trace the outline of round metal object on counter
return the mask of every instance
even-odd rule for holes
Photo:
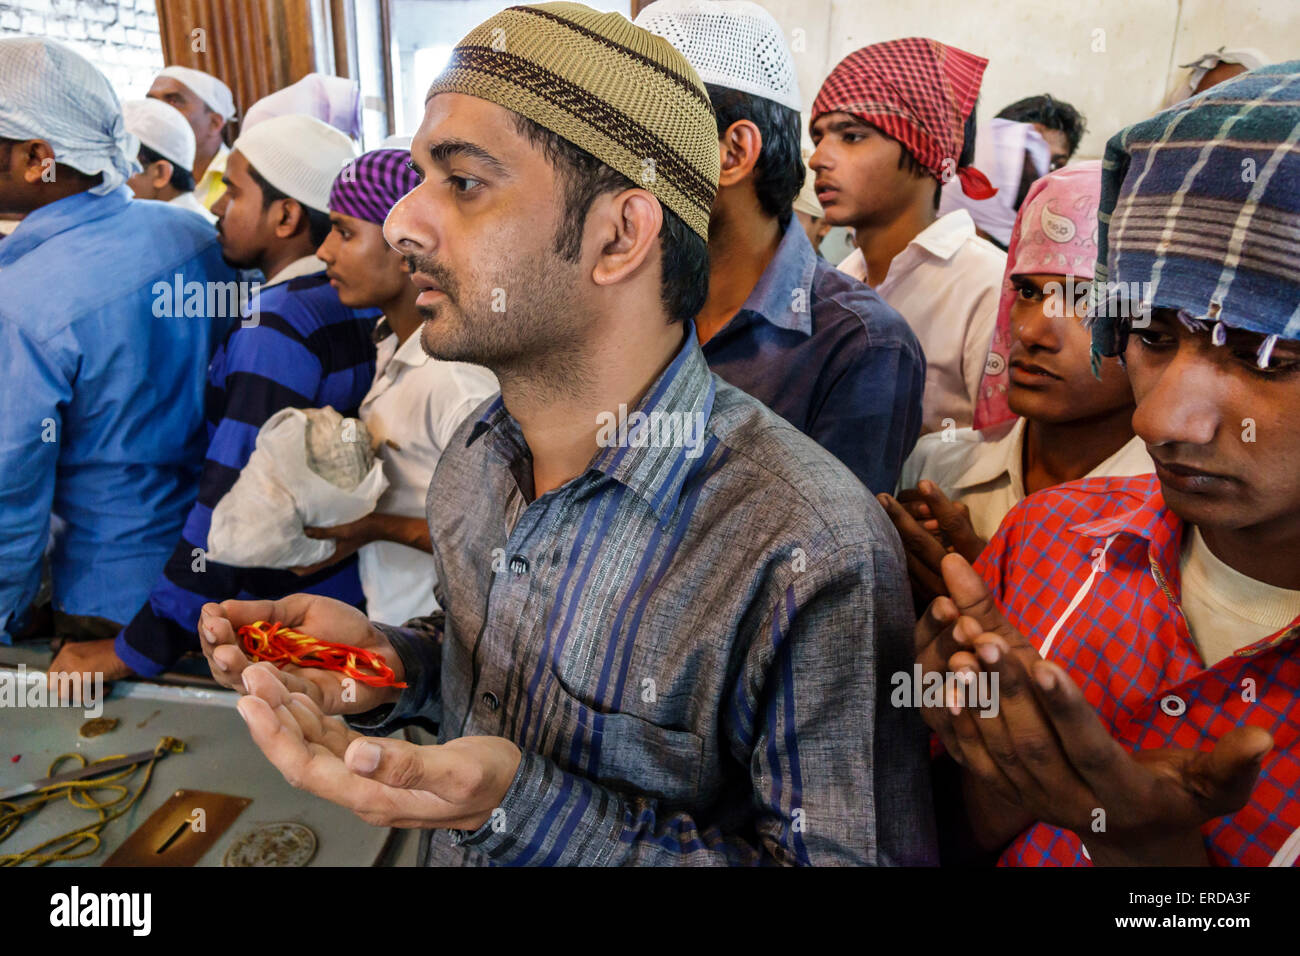
[[[305,866],[314,855],[317,847],[317,838],[312,830],[301,824],[289,822],[265,824],[238,837],[227,851],[223,860],[223,867],[290,867]]]

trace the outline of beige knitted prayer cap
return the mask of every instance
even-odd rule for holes
[[[476,27],[457,44],[446,68],[433,82],[428,93],[456,92],[493,102],[527,118],[584,150],[650,192],[702,237],[707,239],[709,214],[717,189],[719,162],[717,126],[706,90],[688,61],[667,42],[614,13],[601,13],[577,3],[556,2],[508,8]]]

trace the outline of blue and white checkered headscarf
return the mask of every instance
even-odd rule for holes
[[[1106,146],[1099,212],[1099,253],[1096,290],[1106,281],[1138,297],[1143,307],[1175,309],[1186,324],[1211,329],[1216,343],[1222,343],[1225,328],[1242,329],[1266,336],[1259,358],[1264,366],[1277,338],[1300,339],[1300,64],[1299,60],[1259,68],[1218,85],[1113,136]],[[1125,322],[1111,313],[1092,321],[1094,355],[1116,355],[1123,349]]]
[[[17,140],[43,139],[51,145],[57,161],[88,175],[103,173],[103,181],[89,191],[104,196],[141,169],[136,159],[138,140],[126,130],[120,103],[108,80],[91,64],[69,48],[43,38],[0,38],[0,137]]]

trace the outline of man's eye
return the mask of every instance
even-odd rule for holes
[[[1293,371],[1300,367],[1300,357],[1274,354],[1270,356],[1267,366],[1261,369],[1258,364],[1258,352],[1254,350],[1244,349],[1233,350],[1234,358],[1246,365],[1254,372],[1265,377],[1281,374]]]
[[[1019,297],[1027,301],[1041,301],[1042,295],[1038,290],[1028,286],[1019,286],[1016,290]]]
[[[1170,346],[1173,342],[1173,336],[1165,333],[1148,329],[1133,329],[1131,335],[1135,338],[1146,348],[1157,350]]]
[[[445,180],[459,193],[466,193],[473,190],[477,186],[482,184],[481,181],[468,177],[452,175]]]

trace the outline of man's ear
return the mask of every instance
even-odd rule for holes
[[[226,121],[220,114],[209,108],[205,116],[211,132],[218,133],[224,128]]]
[[[280,206],[279,216],[275,223],[275,234],[278,238],[287,239],[296,234],[300,227],[305,227],[307,217],[305,208],[296,200],[287,198],[277,201]]]
[[[589,213],[588,224],[600,229],[604,235],[613,235],[604,242],[592,273],[592,280],[599,285],[612,285],[625,279],[639,269],[659,243],[659,234],[663,224],[663,211],[658,200],[646,190],[634,188],[617,194],[611,194],[598,198]]]
[[[735,122],[725,130],[719,141],[721,167],[719,181],[719,188],[730,186],[742,181],[751,174],[760,156],[762,145],[762,134],[752,121],[743,119]]]
[[[23,178],[29,184],[36,184],[43,181],[50,182],[54,179],[55,155],[50,143],[39,139],[14,144],[13,149],[16,155],[22,157],[24,163]]]
[[[161,189],[169,184],[174,171],[172,163],[164,159],[159,159],[149,166],[152,187],[156,190]]]

